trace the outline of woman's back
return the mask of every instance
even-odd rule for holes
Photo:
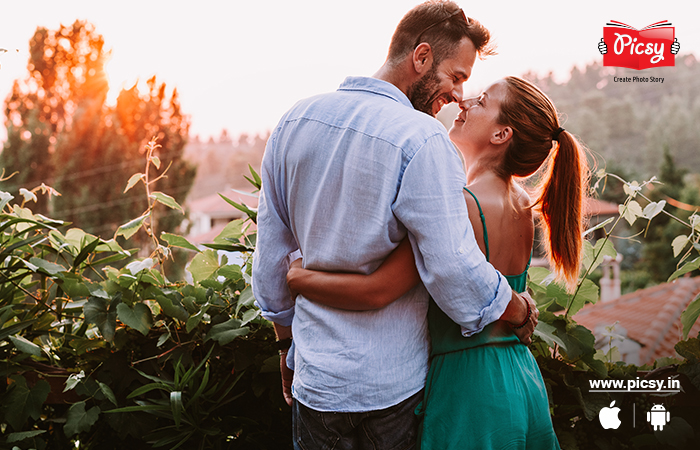
[[[504,275],[520,275],[527,268],[532,249],[534,234],[534,226],[531,209],[529,208],[530,198],[523,188],[513,182],[510,189],[501,181],[494,177],[487,177],[468,186],[464,193],[468,207],[470,220],[478,243],[485,255],[488,241],[488,258],[492,265]],[[486,237],[484,233],[480,210],[483,214],[486,227]]]

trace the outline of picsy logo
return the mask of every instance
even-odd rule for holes
[[[675,37],[675,28],[667,21],[663,21],[652,24],[639,30],[618,21],[611,21],[604,26],[603,37],[598,44],[599,52],[604,55],[603,62],[605,66],[623,67],[640,70],[656,67],[669,66],[675,66],[675,56],[680,49],[680,45]]]

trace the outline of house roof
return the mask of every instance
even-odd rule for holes
[[[640,364],[651,364],[656,359],[663,357],[678,357],[674,349],[675,344],[682,339],[682,326],[680,320],[681,312],[687,308],[688,304],[700,294],[700,277],[684,277],[677,280],[627,294],[610,301],[587,305],[574,316],[574,320],[592,330],[602,326],[609,326],[618,321],[620,325],[627,330],[627,337],[642,344],[639,357]],[[697,336],[700,331],[700,320],[691,329],[689,336]]]

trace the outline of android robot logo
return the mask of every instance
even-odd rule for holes
[[[670,421],[670,413],[666,411],[663,405],[659,404],[655,404],[647,414],[647,421],[651,423],[655,431],[658,430],[663,430],[664,426]]]

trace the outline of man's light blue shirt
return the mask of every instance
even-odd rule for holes
[[[292,326],[293,339],[294,397],[304,405],[320,411],[354,412],[376,410],[395,405],[423,388],[427,371],[429,347],[427,313],[429,293],[439,306],[471,335],[501,316],[512,296],[508,283],[485,259],[475,241],[462,191],[466,181],[460,160],[442,124],[426,114],[415,110],[404,93],[392,84],[374,78],[350,77],[335,92],[300,101],[283,117],[268,141],[261,170],[262,184],[258,215],[258,236],[253,268],[253,291],[265,318],[284,326]],[[306,269],[371,274],[408,233],[412,246],[422,283],[383,309],[361,312],[340,310],[309,301],[300,295],[294,303],[286,286],[287,255],[300,248]]]

